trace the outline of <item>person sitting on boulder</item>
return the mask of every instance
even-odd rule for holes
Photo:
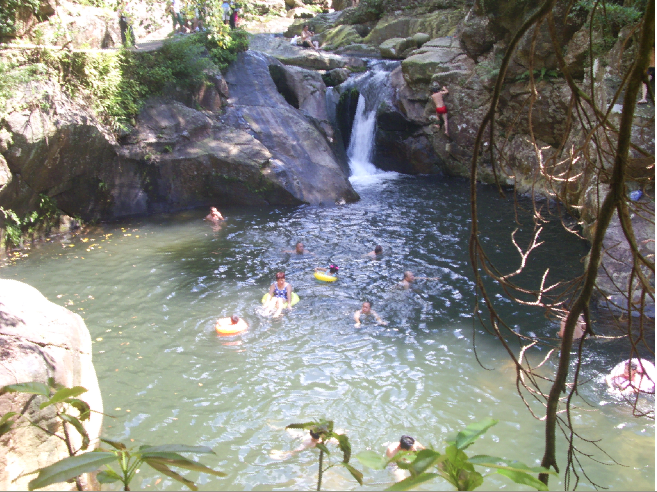
[[[445,105],[442,97],[450,92],[448,90],[444,85],[441,90],[436,87],[431,89],[432,93],[431,97],[436,107],[436,111],[439,123],[439,125],[435,125],[439,128],[444,125],[444,129],[445,135],[449,136],[448,128],[448,124],[447,109]]]
[[[301,35],[301,46],[316,49],[319,47],[317,42],[312,41],[313,33],[309,29],[309,25],[304,25]]]

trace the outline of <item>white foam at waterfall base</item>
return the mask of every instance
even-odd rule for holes
[[[350,144],[347,152],[351,172],[350,181],[353,185],[365,186],[396,178],[400,174],[393,172],[385,172],[376,168],[376,166],[371,162],[371,158],[373,150],[376,122],[376,110],[374,109],[367,111],[365,96],[359,95],[358,103],[351,134]]]

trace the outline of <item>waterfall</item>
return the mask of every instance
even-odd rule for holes
[[[399,65],[399,62],[384,61],[373,61],[368,71],[351,78],[342,84],[341,92],[354,88],[358,90],[359,94],[357,106],[352,128],[349,146],[347,152],[351,174],[350,179],[353,184],[356,180],[361,183],[380,180],[398,177],[398,173],[385,172],[377,168],[371,160],[374,149],[376,126],[376,112],[380,104],[385,98],[390,96],[390,72]],[[338,95],[335,91],[329,95],[327,91],[327,101],[329,106],[333,106],[329,111],[334,118]]]
[[[374,137],[376,121],[376,110],[366,111],[366,101],[364,96],[360,93],[355,117],[353,125],[349,148],[348,147],[347,154],[352,177],[357,177],[381,173],[371,161],[371,157],[374,145]]]

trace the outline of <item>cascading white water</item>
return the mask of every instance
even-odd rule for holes
[[[397,173],[384,172],[377,168],[371,161],[375,143],[376,121],[376,111],[389,88],[389,76],[393,66],[389,63],[383,62],[372,67],[370,71],[359,77],[354,78],[350,85],[352,87],[358,87],[359,95],[355,117],[353,123],[349,147],[347,151],[351,173],[350,181],[368,182],[372,181],[367,177],[376,177],[376,180],[397,177]]]
[[[374,136],[376,121],[376,112],[373,110],[366,112],[366,101],[362,93],[359,97],[349,146],[347,153],[352,177],[357,177],[371,175],[381,173],[371,162],[371,158],[374,142]]]

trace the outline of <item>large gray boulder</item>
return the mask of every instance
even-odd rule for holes
[[[308,69],[315,70],[329,70],[348,67],[360,69],[364,68],[367,64],[362,59],[350,56],[342,56],[311,48],[304,48],[291,43],[289,39],[264,35],[256,35],[251,39],[250,48],[253,51],[258,51],[272,56],[284,64],[297,66]]]
[[[231,95],[229,103],[232,107],[227,111],[226,118],[234,124],[241,122],[244,128],[251,132],[272,154],[270,179],[282,186],[303,202],[313,204],[328,204],[357,200],[358,196],[351,186],[332,146],[331,136],[312,120],[295,109],[280,93],[271,75],[270,66],[277,66],[278,62],[274,58],[258,52],[248,51],[239,55],[237,60],[230,68],[226,75]]]
[[[89,390],[79,397],[88,403],[93,411],[89,420],[82,422],[92,442],[92,448],[97,445],[102,423],[103,403],[92,360],[92,345],[90,335],[81,317],[48,300],[38,291],[29,285],[13,280],[0,279],[0,352],[2,359],[0,366],[0,386],[35,381],[47,383],[48,378],[54,378],[55,382],[68,387],[81,386]],[[18,478],[22,474],[50,465],[69,455],[66,446],[62,440],[32,426],[22,426],[0,437],[0,490],[27,490],[27,484],[35,475]],[[0,416],[10,411],[21,413],[30,420],[55,433],[62,434],[62,423],[54,416],[54,407],[38,410],[45,397],[13,393],[8,393],[0,396]],[[68,431],[75,450],[79,449],[81,444],[78,432],[69,427]],[[62,483],[49,488],[53,490],[73,490],[75,485]]]

